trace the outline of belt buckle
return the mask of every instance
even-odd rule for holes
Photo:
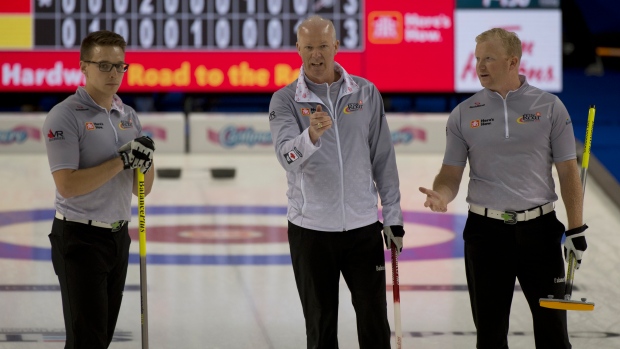
[[[515,211],[504,211],[501,216],[503,219],[505,224],[516,224],[517,222],[517,212]]]
[[[112,226],[111,230],[112,232],[116,232],[120,230],[121,230],[124,225],[126,221],[125,220],[122,220],[114,222],[110,225]]]

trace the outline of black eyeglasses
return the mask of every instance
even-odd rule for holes
[[[124,63],[115,64],[107,62],[83,61],[89,63],[97,64],[101,72],[110,72],[114,67],[118,73],[123,73],[127,71],[130,64]]]

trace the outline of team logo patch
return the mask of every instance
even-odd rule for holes
[[[363,104],[362,100],[360,100],[356,103],[349,103],[343,110],[345,114],[349,114],[356,111],[364,109],[363,108]]]
[[[316,112],[316,108],[301,108],[301,114],[304,116],[309,116],[314,113]]]
[[[540,113],[540,112],[535,113],[537,114],[525,114],[521,116],[517,119],[517,121],[519,124],[523,124],[529,122],[540,121],[541,114]]]
[[[299,158],[303,157],[302,153],[295,147],[290,151],[287,153],[283,154],[283,155],[286,160],[288,164],[290,164],[295,161]]]
[[[50,129],[47,135],[49,143],[50,142],[58,140],[64,140],[64,138],[63,131],[59,130],[55,131],[53,131]]]
[[[485,106],[485,104],[481,104],[480,102],[474,102],[474,105],[469,106],[469,108],[476,108]]]
[[[119,126],[119,128],[125,130],[125,129],[129,129],[133,128],[133,123],[131,119],[127,119],[129,120],[124,120],[120,121]]]
[[[477,128],[481,126],[484,126],[491,125],[494,120],[494,118],[489,118],[491,119],[480,119],[472,120],[470,123],[470,128]]]
[[[275,119],[276,118],[276,114],[275,111],[271,111],[273,112],[270,112],[269,117],[269,121],[271,121]]]
[[[103,129],[104,127],[104,123],[100,122],[86,122],[85,124],[86,130],[91,131],[97,129]]]

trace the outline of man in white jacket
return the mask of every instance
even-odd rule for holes
[[[403,224],[400,202],[399,180],[394,151],[380,93],[372,83],[360,77],[349,75],[334,59],[339,45],[332,22],[314,15],[301,23],[297,33],[297,48],[303,62],[299,77],[296,81],[276,92],[271,99],[269,120],[277,158],[286,171],[288,182],[288,234],[293,267],[306,322],[307,348],[338,348],[337,329],[339,277],[341,272],[352,294],[352,302],[356,312],[359,348],[390,348],[390,330],[387,317],[385,262],[381,232],[383,228],[387,247],[394,241],[399,252],[402,248]],[[378,222],[378,194],[381,198],[384,223]]]

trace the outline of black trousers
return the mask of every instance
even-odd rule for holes
[[[365,227],[343,232],[323,232],[302,228],[289,222],[288,235],[293,267],[298,291],[300,296],[306,324],[307,349],[338,349],[337,334],[340,272],[342,274],[351,292],[353,305],[356,313],[358,338],[360,349],[377,349],[390,348],[390,338],[391,334],[387,317],[385,262],[383,249],[382,226],[380,222]]]
[[[54,219],[51,233],[49,237],[52,248],[52,262],[60,284],[65,325],[67,335],[65,349],[107,349],[112,340],[121,304],[127,271],[130,240],[127,225],[117,232],[113,232],[109,229],[90,226],[84,224]]]
[[[563,298],[565,286],[564,260],[562,255],[561,238],[565,229],[553,212],[529,221],[519,222],[514,225],[506,224],[502,221],[475,214],[470,212],[464,230],[466,272],[473,318],[477,329],[477,349],[501,349],[508,348],[507,336],[509,328],[509,318],[516,277],[518,279],[532,314],[536,349],[571,349],[568,336],[566,311],[539,307],[539,299],[554,295],[554,298]]]

